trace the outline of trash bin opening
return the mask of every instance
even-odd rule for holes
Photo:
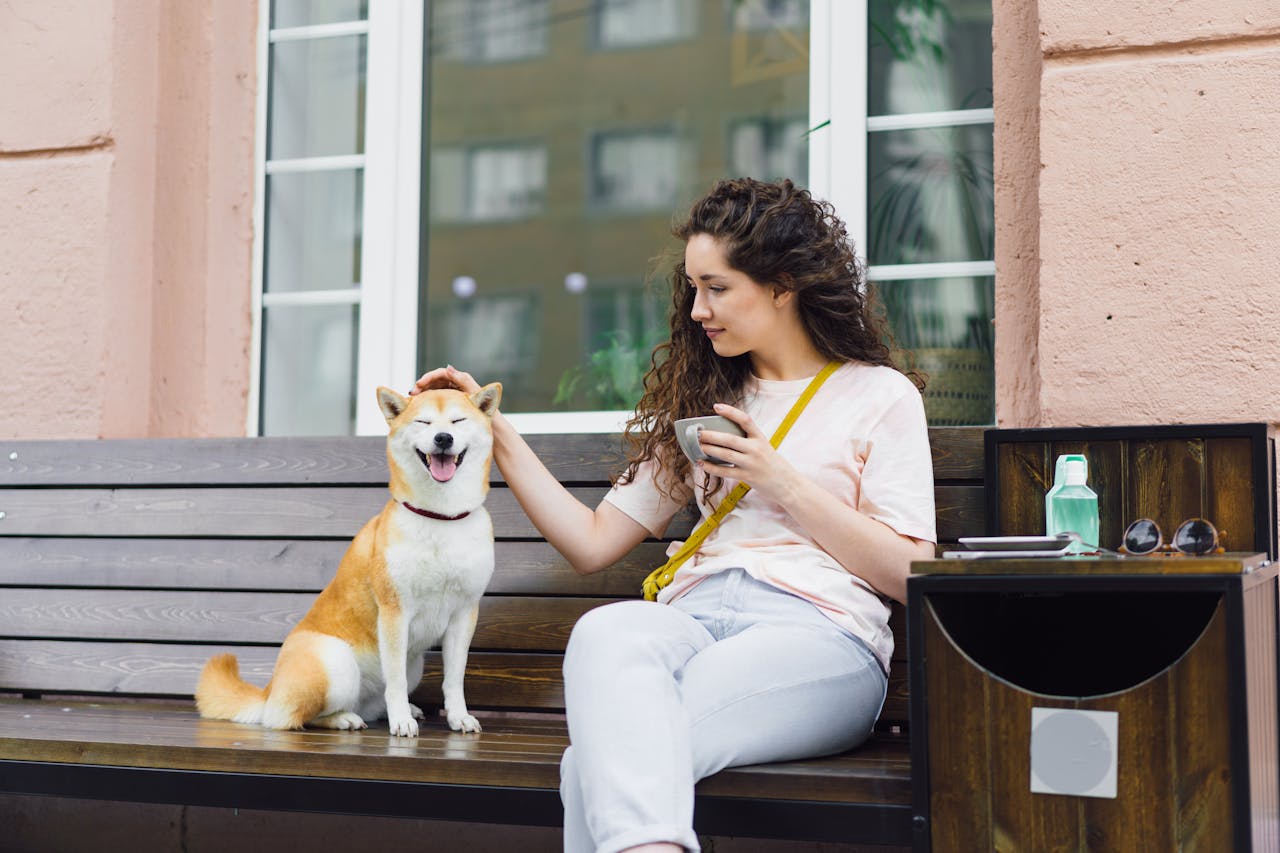
[[[1219,607],[1222,595],[1217,592],[1140,592],[998,593],[933,593],[927,597],[938,621],[956,647],[979,667],[1023,690],[1052,696],[1073,697],[1099,696],[1130,689],[1171,667],[1196,643]]]

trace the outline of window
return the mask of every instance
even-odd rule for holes
[[[930,379],[925,392],[926,411],[934,425],[984,424],[994,422],[993,334],[994,296],[994,205],[990,4],[959,1],[923,4],[869,0],[866,233],[870,278],[876,282],[899,346],[913,354],[915,366]]]
[[[683,169],[682,141],[672,131],[639,131],[635,132],[610,132],[597,134],[592,144],[591,175],[591,202],[598,207],[621,211],[643,211],[670,210],[676,199]]]
[[[734,123],[730,131],[730,160],[732,173],[739,175],[750,175],[766,179],[777,179],[808,174],[808,117],[783,119],[759,118],[741,120]]]
[[[734,28],[747,31],[759,31],[780,28],[803,30],[808,29],[809,17],[809,0],[740,0],[730,4]]]
[[[251,429],[268,435],[349,434],[355,426],[356,367],[361,280],[367,25],[365,3],[306,3],[277,0],[267,9],[267,106],[271,119],[263,129],[260,227],[261,283],[256,311],[259,352]]]
[[[535,215],[542,209],[546,184],[546,150],[537,145],[481,146],[464,149],[444,148],[431,152],[431,201],[434,218],[438,221],[480,222],[524,219]]]
[[[418,251],[423,25],[421,4],[356,0],[273,0],[262,4],[259,64],[265,81],[258,116],[259,191],[257,195],[255,254],[254,346],[248,432],[269,435],[317,435],[379,432],[386,427],[373,392],[378,385],[407,388],[412,379],[417,331],[417,257]]]
[[[606,50],[648,46],[690,38],[696,29],[696,17],[700,4],[681,0],[595,0],[595,28],[597,46]]]
[[[251,429],[270,434],[380,432],[385,428],[371,391],[379,384],[406,388],[420,371],[448,362],[505,382],[503,409],[525,430],[617,430],[635,399],[652,342],[666,336],[669,272],[680,247],[670,235],[671,221],[718,178],[742,174],[794,180],[834,203],[860,248],[899,345],[930,378],[925,403],[934,424],[992,422],[991,329],[994,286],[990,5],[988,0],[624,0],[452,0],[385,2],[274,0],[264,12],[262,62],[267,81],[261,110],[260,292]]]
[[[440,59],[476,63],[494,63],[526,60],[544,56],[547,51],[547,34],[548,0],[435,0],[433,7],[432,53]]]

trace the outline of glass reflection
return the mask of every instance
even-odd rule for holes
[[[492,63],[524,60],[545,55],[547,47],[548,0],[437,0],[432,5],[433,47],[436,59],[478,63]]]
[[[993,326],[994,314],[994,278],[988,277],[875,282],[874,289],[889,324],[899,363],[926,376],[927,384],[924,394],[925,409],[931,426],[987,424],[994,422]]]
[[[994,258],[994,209],[993,138],[990,124],[870,133],[868,137],[868,211],[867,222],[870,263],[876,265],[983,260]]]
[[[271,116],[267,158],[274,160],[364,153],[365,62],[366,36],[351,36],[280,42],[271,46]]]
[[[261,435],[348,435],[354,433],[356,360],[354,347],[358,325],[358,307],[349,305],[331,306],[281,306],[264,308],[264,342],[262,358],[262,394]],[[306,393],[298,394],[296,389],[306,389]]]
[[[868,114],[873,116],[949,110],[988,108],[992,106],[992,3],[956,0],[868,0]]]
[[[272,0],[271,27],[282,28],[340,23],[367,19],[368,0]]]
[[[597,0],[468,2],[432,2],[429,21],[426,222],[419,343],[421,369],[452,362],[484,380],[503,380],[505,412],[631,408],[654,341],[666,337],[666,280],[675,248],[669,234],[672,217],[721,177],[744,174],[805,181],[807,167],[808,3],[801,0],[695,3],[684,0]],[[453,288],[459,278],[470,280],[462,297]]]
[[[358,285],[360,278],[361,250],[362,173],[357,170],[271,174],[267,180],[267,240],[264,289],[269,292],[347,289]]]

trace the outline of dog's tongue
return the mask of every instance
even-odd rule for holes
[[[449,481],[455,474],[457,467],[457,457],[443,454],[434,454],[430,456],[430,464],[429,469],[432,476],[436,481],[443,482]]]

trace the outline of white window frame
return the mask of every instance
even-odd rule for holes
[[[815,195],[831,201],[844,220],[856,244],[861,262],[866,263],[867,227],[867,133],[995,123],[992,108],[878,116],[867,116],[866,76],[868,44],[866,0],[810,0],[811,55],[810,119],[819,129],[810,134],[810,188]],[[995,276],[995,264],[994,260],[867,266],[868,281],[892,281]],[[861,50],[848,49],[850,45],[861,45]]]
[[[370,0],[367,21],[270,29],[270,1],[259,3],[258,84],[253,264],[251,370],[245,434],[256,435],[260,433],[263,309],[281,305],[358,305],[356,434],[381,434],[387,429],[372,389],[383,384],[406,392],[413,381],[416,356],[419,198],[423,11],[422,0]],[[362,248],[360,282],[351,288],[323,291],[264,293],[265,188],[267,175],[287,172],[324,171],[336,169],[363,170]],[[366,35],[365,154],[267,161],[267,144],[270,44],[294,40]]]
[[[417,331],[422,106],[424,1],[420,0],[369,0],[368,49],[361,288],[321,295],[267,295],[267,304],[313,300],[359,303],[357,434],[383,434],[387,428],[370,389],[383,384],[404,391],[413,383],[418,352]],[[865,264],[866,229],[867,133],[994,122],[992,109],[868,117],[867,112],[867,0],[810,0],[810,88],[809,186],[815,196],[831,201],[844,219]],[[265,181],[266,75],[269,42],[283,36],[267,33],[267,2],[263,2],[259,44],[258,185],[256,208],[253,357],[248,422],[250,435],[258,431],[262,289],[262,190]],[[518,413],[507,416],[523,434],[619,432],[631,413],[626,411]],[[875,281],[995,276],[994,260],[868,267],[868,279]],[[355,25],[297,28],[351,34]],[[309,167],[296,162],[271,164],[272,170]]]
[[[416,378],[419,269],[419,244],[424,8],[422,0],[370,0],[367,74],[362,276],[362,295],[358,343],[356,433],[362,435],[386,434],[386,421],[376,403],[375,388],[381,384],[406,393]]]

